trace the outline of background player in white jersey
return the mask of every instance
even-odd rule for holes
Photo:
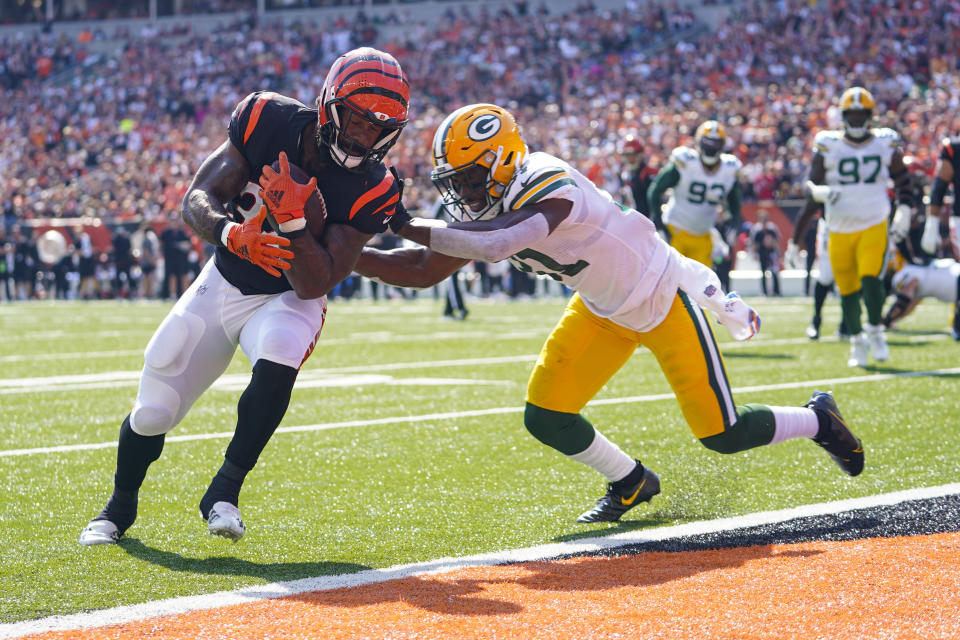
[[[657,228],[664,231],[670,244],[682,254],[706,265],[711,266],[712,239],[711,232],[716,222],[719,206],[727,206],[735,226],[739,227],[741,219],[741,190],[738,178],[742,163],[735,155],[723,153],[726,142],[726,134],[722,125],[713,119],[700,124],[695,134],[696,149],[680,145],[672,151],[669,162],[661,169],[647,191],[648,206]],[[670,188],[674,189],[661,213],[661,202],[664,194]]]
[[[794,252],[804,235],[811,219],[822,203],[829,235],[829,255],[841,301],[843,324],[852,337],[848,366],[867,366],[869,353],[878,361],[885,361],[890,357],[882,322],[882,307],[885,294],[881,278],[888,244],[887,225],[891,204],[887,191],[888,182],[891,178],[897,186],[898,216],[911,216],[912,195],[897,132],[886,128],[869,128],[876,101],[865,88],[854,87],[841,94],[840,105],[844,124],[843,131],[830,130],[817,133],[808,184],[808,200],[794,230],[790,251]],[[867,312],[865,331],[861,319],[860,297]]]
[[[952,258],[935,259],[940,248],[936,242],[931,246],[924,246],[924,235],[929,236],[929,217],[939,224],[939,216],[928,216],[918,213],[909,223],[909,227],[905,229],[906,224],[891,230],[895,248],[888,266],[888,275],[892,272],[890,288],[896,297],[883,319],[885,327],[890,328],[911,312],[924,297],[932,297],[955,305],[951,333],[954,340],[960,340],[960,264]],[[956,251],[958,240],[954,235],[949,242],[951,255]]]
[[[724,454],[798,437],[814,438],[848,475],[857,475],[863,468],[863,451],[859,440],[848,430],[830,393],[816,391],[804,407],[735,406],[716,339],[701,305],[712,311],[737,339],[749,339],[759,328],[759,318],[737,295],[724,296],[715,273],[665,244],[648,218],[617,203],[567,162],[545,153],[530,153],[512,115],[496,105],[481,104],[465,106],[446,117],[434,137],[432,177],[452,212],[459,212],[460,222],[415,219],[399,229],[401,235],[431,248],[410,248],[384,252],[365,249],[356,267],[361,274],[402,286],[427,287],[438,282],[470,259],[497,261],[508,259],[520,269],[546,275],[576,290],[561,320],[547,339],[528,383],[524,421],[529,432],[543,443],[603,474],[611,484],[596,506],[579,516],[578,522],[616,521],[629,509],[659,493],[659,477],[595,430],[580,411],[641,344],[654,354],[673,389],[689,427],[704,446]]]

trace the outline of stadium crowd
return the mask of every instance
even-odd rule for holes
[[[960,3],[955,0],[822,0],[757,0],[734,4],[715,30],[707,27],[692,10],[673,3],[651,4],[629,1],[619,10],[601,10],[586,2],[567,14],[552,13],[545,4],[448,11],[427,23],[407,22],[402,12],[376,22],[362,12],[330,22],[240,19],[208,34],[196,32],[187,24],[137,32],[97,33],[72,40],[52,32],[0,38],[0,202],[5,220],[0,238],[0,277],[12,279],[18,263],[33,260],[29,244],[37,222],[48,219],[96,219],[132,230],[150,228],[159,236],[179,213],[179,202],[198,164],[222,138],[232,107],[250,91],[270,88],[312,105],[330,62],[348,48],[368,44],[390,51],[402,62],[412,84],[411,120],[389,159],[409,181],[404,198],[410,210],[429,212],[437,195],[429,181],[430,145],[435,127],[450,108],[472,102],[499,102],[515,111],[532,146],[568,159],[606,190],[630,201],[619,147],[629,134],[643,141],[649,163],[655,170],[675,146],[688,143],[698,123],[710,116],[725,123],[731,151],[743,159],[742,183],[745,201],[800,197],[815,132],[840,125],[836,97],[853,83],[868,87],[879,100],[878,123],[902,134],[904,150],[931,172],[939,138],[960,131]],[[114,54],[93,53],[84,42],[94,38],[118,41]],[[111,262],[112,248],[100,245],[97,262]]]

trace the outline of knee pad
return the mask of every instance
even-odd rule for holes
[[[204,320],[192,314],[169,314],[149,341],[144,353],[145,364],[149,368],[164,376],[175,376],[182,373],[189,362],[190,355],[196,347],[204,333]]]
[[[179,414],[181,402],[179,393],[163,381],[151,376],[145,371],[140,382],[140,387],[130,419],[131,429],[136,433],[143,436],[152,436],[164,434],[171,430],[179,421]]]
[[[591,443],[596,434],[592,425],[579,414],[560,412],[545,409],[527,402],[524,415],[524,424],[531,435],[541,442],[567,455],[575,454],[584,451]]]

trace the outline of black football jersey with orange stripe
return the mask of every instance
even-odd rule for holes
[[[945,162],[949,162],[953,168],[953,178],[952,182],[953,188],[953,216],[960,216],[960,137],[953,137],[944,139],[941,145],[939,158]]]
[[[318,119],[317,110],[309,108],[294,99],[271,92],[260,91],[249,95],[236,106],[229,124],[229,140],[244,155],[250,166],[248,183],[242,192],[226,207],[236,223],[255,216],[263,203],[259,196],[259,180],[263,166],[269,166],[277,160],[281,151],[286,152],[289,162],[307,171],[302,161],[304,147],[315,142],[301,139],[305,127]],[[392,175],[383,163],[364,173],[347,171],[331,161],[317,177],[317,186],[324,198],[327,211],[326,224],[346,224],[367,235],[386,231],[388,221],[399,205],[399,189]],[[284,276],[276,277],[222,247],[218,247],[215,258],[218,269],[231,284],[247,295],[279,293],[293,288]],[[263,229],[270,230],[266,222]]]

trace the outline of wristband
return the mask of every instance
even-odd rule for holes
[[[287,239],[292,240],[300,237],[306,234],[307,230],[306,226],[297,229],[289,232],[279,231],[279,235]]]
[[[214,230],[214,237],[223,247],[228,248],[228,242],[229,234],[232,228],[239,225],[231,221],[226,217],[224,217],[216,223]]]

